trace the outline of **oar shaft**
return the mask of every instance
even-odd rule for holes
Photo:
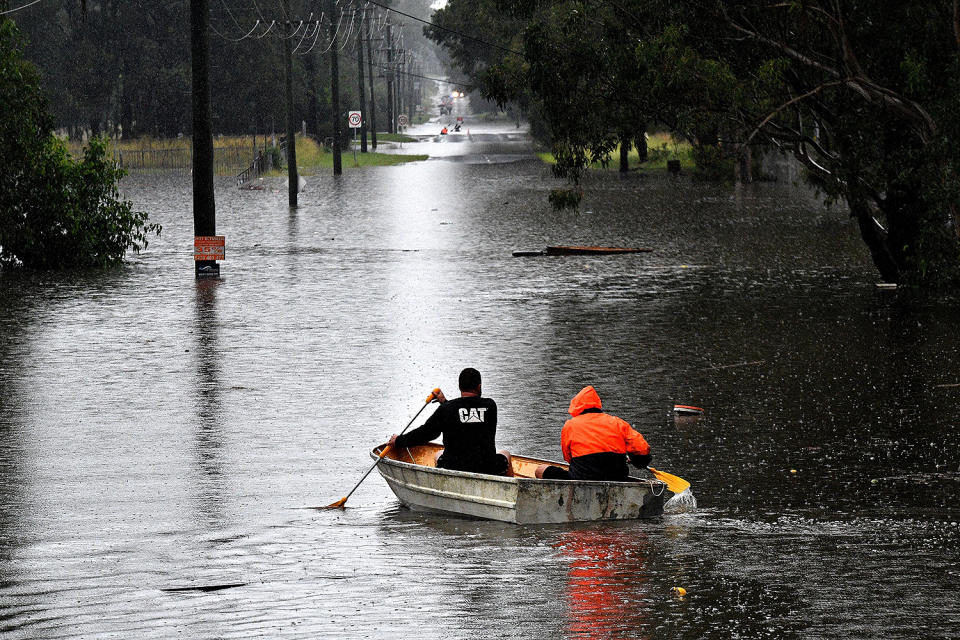
[[[342,505],[376,467],[380,459],[384,457],[392,447],[388,444],[381,452],[377,459],[345,497],[339,502]],[[399,434],[402,435],[413,423],[426,407],[430,404],[433,399],[433,395],[428,397],[427,401],[418,411]]]

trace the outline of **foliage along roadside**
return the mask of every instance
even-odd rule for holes
[[[4,149],[5,168],[0,174],[0,265],[45,269],[58,269],[108,266],[122,262],[127,250],[138,252],[148,247],[148,234],[161,232],[161,226],[147,222],[147,214],[133,210],[132,203],[118,199],[117,183],[124,173],[106,155],[106,141],[94,139],[84,151],[82,159],[72,160],[65,146],[53,133],[53,122],[41,93],[37,70],[22,58],[22,38],[13,22],[4,18],[0,23],[0,148]]]
[[[806,169],[805,177],[831,200],[844,202],[882,279],[931,289],[960,287],[960,82],[960,14],[938,3],[885,2],[851,4],[828,2],[741,3],[730,0],[624,0],[600,3],[589,0],[553,0],[510,4],[501,0],[450,0],[433,17],[440,28],[426,30],[483,91],[501,105],[520,104],[531,118],[532,131],[551,142],[556,176],[568,178],[574,185],[555,205],[577,205],[579,176],[592,162],[610,155],[615,146],[636,143],[649,124],[663,124],[692,143],[699,165],[745,172],[755,156],[770,150],[793,155]],[[460,36],[465,33],[484,33],[485,44]]]

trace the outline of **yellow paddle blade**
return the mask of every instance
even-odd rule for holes
[[[690,488],[691,484],[683,478],[649,467],[648,470],[659,480],[665,483],[668,489],[675,494],[679,494]]]
[[[347,499],[346,497],[341,499],[324,507],[329,509],[338,508],[344,508],[345,503]]]

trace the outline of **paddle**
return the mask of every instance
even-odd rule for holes
[[[347,500],[363,481],[373,470],[377,464],[390,450],[392,446],[388,445],[381,450],[378,458],[345,497],[323,508],[343,508]],[[399,435],[403,434],[417,418],[426,406],[437,399],[437,394],[441,393],[439,388],[435,388],[426,399],[425,403],[417,412],[400,433]]]
[[[680,477],[661,471],[651,467],[646,468],[659,480],[665,483],[668,489],[676,495],[690,488],[691,483]]]

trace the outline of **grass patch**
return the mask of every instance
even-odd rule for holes
[[[377,137],[378,143],[382,141],[389,142],[417,142],[419,139],[403,134],[390,133],[382,132],[378,132]]]
[[[641,163],[636,149],[632,147],[628,155],[628,165],[630,169],[643,171],[654,170],[665,170],[668,160],[678,159],[683,167],[691,168],[695,166],[691,144],[686,141],[679,141],[664,132],[648,136],[648,157],[646,162]],[[619,170],[619,145],[610,155],[605,167],[602,162],[592,163],[588,168],[600,170]],[[546,164],[556,164],[556,159],[551,152],[538,152],[537,157]]]
[[[189,137],[166,139],[145,138],[109,141],[108,153],[123,161],[124,166],[137,173],[158,173],[166,171],[189,171],[192,163],[192,141]],[[214,141],[214,174],[220,176],[233,176],[249,167],[253,159],[253,136],[215,136]],[[303,175],[312,175],[322,169],[333,169],[333,154],[311,138],[296,136],[297,165]],[[387,166],[428,159],[427,155],[410,155],[375,153],[361,154],[358,149],[356,165],[351,151],[342,151],[342,164],[344,168],[375,166]],[[393,134],[379,134],[378,138],[388,141],[403,141],[416,142],[415,138]],[[68,148],[75,156],[82,157],[83,144],[78,141],[68,141]],[[257,135],[257,145],[262,149],[264,143],[273,142],[268,136]],[[271,170],[264,175],[278,176],[286,175],[286,168]],[[272,146],[263,153],[274,153],[276,159],[285,164],[285,160]]]
[[[327,151],[312,139],[297,137],[297,158],[298,172],[302,175],[314,175],[320,170],[333,168],[334,157],[332,151]],[[352,150],[341,152],[341,164],[344,169],[378,166],[390,166],[410,162],[427,160],[429,156],[421,154],[402,155],[398,154],[389,154],[373,152],[361,153],[358,148],[356,155],[356,165],[354,161],[354,155]],[[265,173],[269,176],[283,176],[288,173],[284,167]],[[378,143],[381,138],[378,133]]]

